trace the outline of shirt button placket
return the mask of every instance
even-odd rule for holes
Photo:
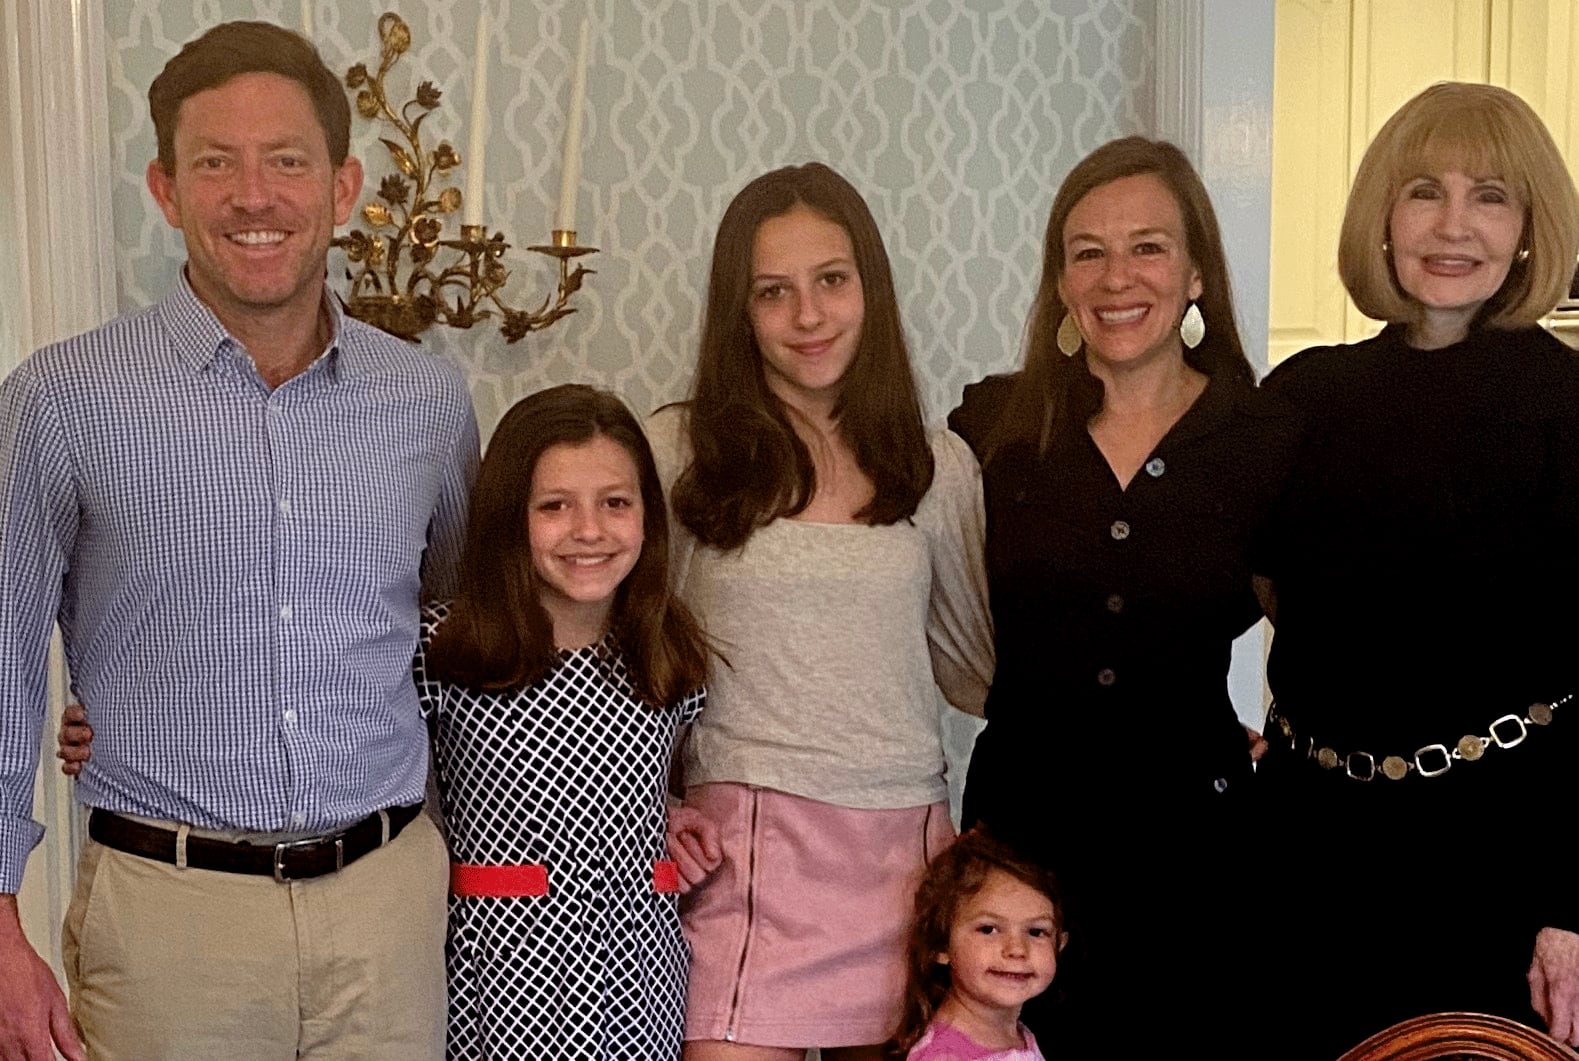
[[[269,395],[267,410],[267,434],[271,452],[272,482],[278,531],[274,536],[272,563],[282,596],[289,597],[295,584],[290,571],[294,551],[290,542],[293,505],[290,499],[290,447],[291,427],[287,400],[290,392],[277,390]],[[276,617],[279,627],[278,697],[283,704],[290,705],[296,700],[294,641],[290,630],[298,621],[297,601],[277,598]],[[293,777],[298,773],[302,735],[301,714],[296,706],[282,706],[279,716],[287,756]],[[307,827],[309,802],[298,785],[291,784],[286,793],[289,828],[299,830]]]
[[[1111,539],[1116,542],[1125,542],[1131,535],[1131,526],[1125,519],[1116,519],[1110,524],[1109,531]],[[1097,671],[1095,677],[1098,685],[1104,688],[1112,688],[1117,682],[1117,673],[1111,667],[1103,667]],[[1108,614],[1117,615],[1123,611],[1125,604],[1124,599],[1120,594],[1114,593],[1107,596],[1104,603]]]

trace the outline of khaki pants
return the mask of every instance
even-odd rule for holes
[[[295,1058],[442,1061],[444,1049],[446,1004],[444,961],[448,854],[430,817],[420,813],[395,840],[336,874],[282,884],[269,877],[180,868],[86,842],[65,926],[64,961],[72,992],[72,1008],[94,1061],[288,1061]]]

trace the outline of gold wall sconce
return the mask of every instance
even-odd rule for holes
[[[396,109],[389,101],[385,78],[411,44],[410,28],[395,12],[384,13],[377,22],[382,51],[375,74],[360,62],[348,69],[344,83],[355,93],[355,110],[362,118],[392,124],[399,138],[381,137],[395,169],[381,179],[375,199],[364,204],[359,214],[367,229],[357,227],[332,241],[347,255],[345,306],[351,316],[413,342],[434,323],[465,329],[497,315],[505,341],[513,343],[576,312],[570,301],[593,271],[573,261],[597,249],[578,245],[574,228],[574,182],[579,174],[580,126],[585,84],[586,28],[584,24],[566,142],[566,191],[550,241],[527,249],[558,260],[558,285],[535,310],[515,308],[506,302],[504,290],[512,275],[504,260],[511,245],[500,230],[490,234],[482,218],[482,160],[486,120],[485,108],[487,11],[480,17],[470,159],[463,159],[447,140],[425,150],[422,123],[441,104],[442,92],[428,80],[419,84],[413,97]],[[471,166],[465,194],[453,185],[436,188],[465,163]],[[446,237],[446,226],[460,213],[459,238]]]

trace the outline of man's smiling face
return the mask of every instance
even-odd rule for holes
[[[291,311],[316,314],[321,295],[326,253],[336,225],[347,221],[361,187],[362,171],[354,157],[335,167],[306,89],[295,81],[274,73],[248,72],[188,97],[180,107],[174,136],[175,172],[167,174],[156,160],[147,171],[148,185],[170,225],[183,230],[188,253],[188,276],[195,292],[227,326],[237,319]]]

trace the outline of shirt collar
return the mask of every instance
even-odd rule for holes
[[[1226,372],[1207,373],[1205,389],[1163,439],[1170,444],[1176,444],[1213,433],[1226,421],[1232,411],[1239,394],[1250,389],[1248,384],[1235,387],[1235,381]]]
[[[195,294],[183,267],[176,288],[159,304],[158,313],[178,357],[194,371],[204,371],[228,344],[239,352],[243,349],[208,306]],[[327,306],[330,325],[329,341],[321,358],[326,361],[325,374],[333,381],[345,374],[356,374],[365,367],[362,348],[346,325],[347,317],[339,300],[325,286],[323,298]]]

